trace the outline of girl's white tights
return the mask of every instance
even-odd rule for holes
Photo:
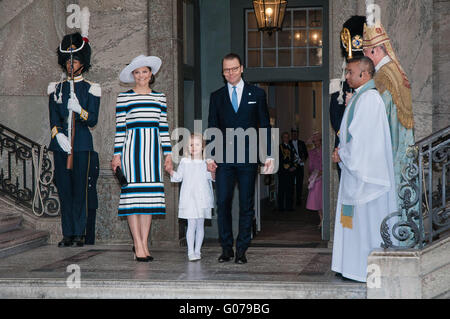
[[[204,237],[204,218],[193,218],[188,220],[188,225],[186,235],[188,251],[188,255],[194,254],[200,256],[200,251]]]

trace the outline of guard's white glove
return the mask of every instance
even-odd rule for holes
[[[55,135],[58,143],[63,150],[64,151],[67,153],[69,153],[71,150],[71,144],[69,140],[64,134],[60,133],[59,133]]]
[[[81,114],[82,109],[80,104],[76,96],[69,98],[67,107],[69,111],[71,110],[76,113]]]

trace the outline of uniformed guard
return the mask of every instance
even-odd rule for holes
[[[83,246],[88,208],[88,175],[90,170],[91,154],[94,150],[92,136],[90,130],[97,124],[101,92],[101,88],[98,84],[87,81],[83,76],[90,68],[91,47],[87,38],[87,33],[82,35],[77,32],[65,36],[57,50],[58,56],[58,63],[67,75],[67,79],[50,83],[48,87],[51,140],[49,148],[54,153],[55,175],[55,183],[57,187],[61,206],[61,218],[63,238],[59,243],[58,247],[77,246]]]

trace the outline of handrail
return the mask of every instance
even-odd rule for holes
[[[449,176],[450,138],[450,125],[417,142],[407,150],[407,155],[410,161],[402,170],[402,182],[399,188],[399,196],[402,201],[400,210],[389,215],[383,220],[380,231],[383,241],[382,248],[388,248],[403,249],[407,248],[420,249],[436,240],[441,234],[450,230],[450,193],[446,191],[450,180]]]
[[[416,142],[415,145],[420,147],[436,140],[450,133],[450,126],[447,127],[442,129]]]
[[[18,203],[32,209],[34,214],[38,216],[54,217],[60,215],[60,205],[56,187],[53,181],[53,162],[48,150],[46,147],[1,124],[0,125],[0,193],[12,198]]]

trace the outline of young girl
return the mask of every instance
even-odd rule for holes
[[[207,166],[203,155],[204,141],[202,135],[193,133],[190,137],[187,148],[188,152],[187,156],[182,159],[178,167],[178,171],[170,170],[171,182],[182,182],[179,203],[179,218],[187,219],[188,225],[186,235],[189,261],[193,261],[201,259],[201,255],[200,251],[204,236],[204,218],[211,219],[211,210],[214,206],[214,199],[211,181],[215,179],[211,173],[207,171]]]

